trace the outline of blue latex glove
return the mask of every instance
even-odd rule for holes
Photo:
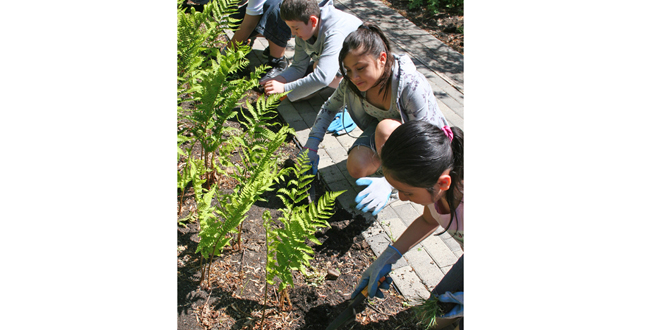
[[[403,256],[397,249],[390,245],[386,249],[363,273],[361,277],[361,280],[354,291],[351,296],[352,299],[358,295],[368,285],[368,297],[375,297],[384,298],[383,292],[378,289],[389,289],[392,279],[388,276],[384,282],[378,287],[378,280],[382,277],[387,275],[391,270],[392,265]]]
[[[346,134],[350,132],[356,128],[356,125],[349,114],[346,108],[341,112],[337,113],[327,130],[327,132],[337,135],[341,135]]]
[[[452,303],[457,304],[451,311],[441,316],[443,318],[450,318],[463,317],[463,292],[457,292],[453,293],[448,291],[443,294],[438,296],[437,295],[438,300],[445,303]]]
[[[367,213],[370,209],[374,209],[371,215],[375,215],[383,209],[388,203],[393,188],[384,177],[379,178],[367,177],[363,177],[356,181],[356,185],[367,185],[369,186],[360,192],[355,199],[354,201],[359,204],[355,208]]]
[[[310,137],[305,145],[298,155],[298,157],[303,153],[308,153],[309,163],[312,167],[312,173],[315,175],[317,172],[319,160],[319,156],[317,153],[318,146],[320,141],[315,138]]]

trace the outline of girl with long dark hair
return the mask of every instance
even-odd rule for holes
[[[403,122],[418,120],[425,121],[439,127],[447,126],[447,122],[440,110],[429,83],[424,75],[420,73],[407,55],[395,55],[391,51],[389,42],[381,30],[375,24],[365,23],[346,37],[339,55],[340,68],[343,78],[336,90],[323,105],[316,118],[304,148],[315,165],[318,158],[317,149],[335,117],[341,115],[338,126],[344,121],[341,117],[349,115],[363,132],[348,150],[347,169],[350,175],[357,179],[357,185],[369,185],[356,196],[357,208],[365,212],[372,210],[375,216],[388,202],[393,188],[383,177],[367,177],[377,172],[381,164],[379,155],[381,147],[393,130]]]
[[[458,128],[445,126],[441,128],[423,121],[409,121],[396,128],[385,143],[381,150],[381,162],[386,180],[399,191],[399,198],[426,206],[421,216],[415,220],[393,244],[389,245],[383,253],[363,273],[352,298],[368,285],[368,295],[383,297],[379,289],[378,280],[389,273],[393,264],[399,259],[412,247],[418,244],[441,226],[458,242],[463,250],[464,207],[463,132]],[[432,294],[451,303],[456,303],[447,315],[457,317],[463,316],[463,255],[433,290]],[[389,288],[390,279],[380,288]]]

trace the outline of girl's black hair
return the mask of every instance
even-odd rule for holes
[[[349,88],[362,99],[363,97],[359,89],[352,83],[345,70],[343,62],[350,50],[361,49],[360,55],[369,54],[378,59],[381,52],[385,52],[387,56],[386,62],[384,68],[384,72],[376,83],[379,87],[379,93],[383,93],[383,98],[387,97],[391,84],[391,69],[394,60],[390,50],[390,46],[389,42],[381,30],[377,25],[370,23],[363,23],[358,29],[349,34],[344,41],[342,48],[339,54],[339,63],[341,72],[344,78],[348,83]]]
[[[446,194],[451,216],[449,224],[445,228],[444,232],[449,228],[454,218],[459,221],[456,217],[455,193],[457,189],[463,197],[463,131],[457,127],[452,127],[453,137],[452,142],[441,128],[424,121],[414,120],[405,123],[396,128],[386,141],[381,150],[381,163],[384,171],[396,180],[411,186],[425,188],[434,193],[434,187],[440,176],[446,169],[450,169],[451,184]]]

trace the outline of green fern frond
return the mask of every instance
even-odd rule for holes
[[[229,232],[234,232],[239,225],[247,218],[247,214],[251,207],[260,197],[264,192],[268,190],[275,181],[278,172],[274,153],[280,145],[284,143],[288,129],[281,130],[280,139],[273,141],[263,150],[257,149],[250,152],[262,153],[262,157],[254,168],[251,168],[251,175],[245,180],[239,180],[242,184],[242,188],[219,198],[219,206],[215,208],[215,213],[223,220],[213,225],[216,230],[203,232],[209,236],[209,243],[212,243],[212,253],[217,256],[223,247],[229,244],[230,240],[225,237]]]
[[[274,283],[277,276],[281,281],[279,288],[282,290],[293,285],[293,271],[299,271],[306,275],[314,250],[306,244],[307,239],[315,244],[322,244],[314,235],[319,228],[330,227],[326,220],[333,214],[335,199],[345,191],[333,192],[327,192],[315,203],[297,206],[295,205],[302,200],[302,196],[307,196],[308,184],[313,180],[313,176],[307,173],[312,166],[307,165],[308,158],[305,153],[298,158],[293,168],[289,171],[285,170],[277,174],[280,181],[286,181],[285,175],[294,174],[295,179],[288,179],[286,187],[278,189],[277,194],[286,206],[280,210],[283,215],[279,219],[285,227],[281,229],[275,228],[266,229],[271,235],[267,234],[267,241],[269,253],[267,260],[267,281]],[[271,257],[275,252],[275,258]]]
[[[207,181],[201,178],[202,175],[206,173],[206,170],[202,159],[197,159],[189,158],[187,168],[189,172],[190,179],[193,183],[193,188],[195,193],[196,199],[201,199],[203,189],[201,185]]]

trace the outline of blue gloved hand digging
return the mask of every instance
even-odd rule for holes
[[[367,285],[368,289],[368,297],[375,297],[384,298],[383,292],[378,289],[389,289],[392,279],[388,276],[384,282],[378,287],[378,282],[380,278],[387,275],[391,270],[392,265],[403,256],[397,249],[390,245],[386,249],[363,273],[360,281],[355,290],[351,295],[351,299],[355,298]]]

